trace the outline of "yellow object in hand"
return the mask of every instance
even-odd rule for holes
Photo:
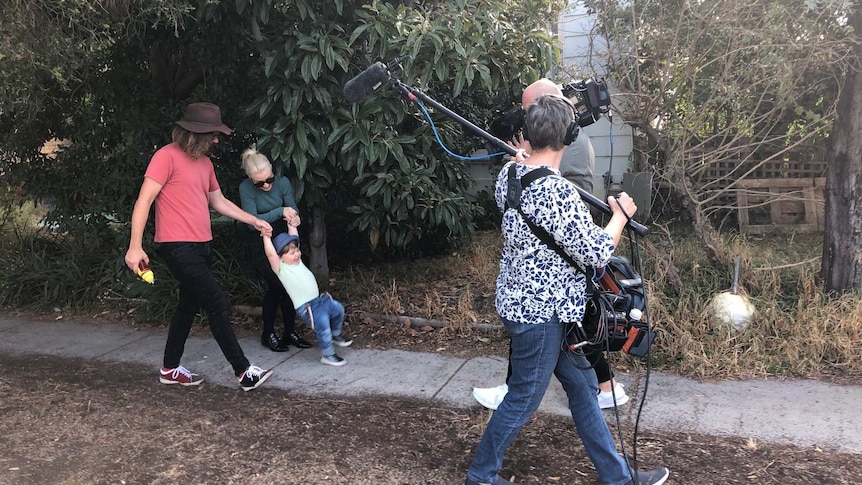
[[[152,284],[154,283],[154,275],[152,271],[149,267],[145,267],[137,269],[137,273],[140,278],[147,283]]]

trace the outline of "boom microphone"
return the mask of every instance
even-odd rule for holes
[[[373,64],[361,73],[350,80],[344,85],[343,92],[346,99],[352,103],[358,102],[369,96],[380,87],[391,79],[390,71],[387,65],[378,61]]]

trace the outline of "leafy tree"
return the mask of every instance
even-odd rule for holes
[[[371,99],[351,105],[341,95],[344,83],[377,60],[388,61],[402,55],[409,56],[401,81],[408,85],[424,90],[434,99],[480,125],[498,105],[550,67],[554,54],[553,40],[547,28],[563,6],[555,0],[521,2],[476,0],[410,2],[411,6],[377,0],[361,7],[340,0],[332,3],[301,0],[287,4],[256,0],[238,3],[241,11],[251,10],[257,26],[268,88],[248,109],[259,118],[259,147],[284,164],[299,194],[312,211],[312,269],[319,275],[326,275],[324,215],[340,215],[345,207],[352,215],[351,229],[365,235],[371,249],[384,246],[390,251],[407,250],[429,240],[448,245],[471,236],[473,229],[469,203],[463,195],[470,181],[466,163],[446,156],[435,144],[431,126],[417,106],[403,100],[397,90],[382,89]],[[430,116],[443,142],[458,154],[480,146],[479,140],[465,135],[458,124],[431,110]]]
[[[236,128],[241,105],[249,100],[249,91],[261,77],[247,43],[235,11],[210,2],[195,4],[171,0],[102,2],[74,1],[10,1],[2,3],[2,35],[0,74],[0,169],[7,173],[3,183],[21,187],[28,197],[55,202],[51,218],[68,229],[79,227],[90,230],[104,228],[109,219],[127,221],[149,157],[156,148],[169,141],[170,126],[190,100],[213,100],[221,105],[229,123]],[[72,142],[62,151],[51,156],[39,152],[43,144],[54,137]],[[228,163],[235,182],[223,182],[226,188],[235,187],[241,174],[235,156],[215,157],[216,163]]]
[[[725,0],[718,2],[589,0],[600,17],[600,30],[612,43],[609,61],[612,80],[622,90],[616,97],[623,118],[637,128],[642,140],[639,164],[667,183],[690,214],[696,232],[714,263],[726,265],[732,258],[713,225],[712,215],[729,209],[722,201],[738,188],[738,181],[764,163],[824,157],[819,148],[834,117],[843,70],[848,58],[847,29],[837,21],[841,11],[834,5],[813,12],[804,1]],[[726,178],[715,180],[705,176],[710,169],[728,162],[736,167]]]
[[[551,65],[555,50],[548,27],[563,5],[559,0],[502,1],[468,0],[410,2],[409,8],[397,2],[277,2],[270,0],[197,1],[161,0],[86,1],[10,0],[0,5],[2,36],[0,47],[0,158],[5,184],[21,188],[28,197],[55,201],[52,218],[68,227],[104,228],[109,220],[127,221],[147,162],[153,151],[167,141],[170,128],[189,101],[210,100],[221,105],[226,122],[239,132],[214,158],[225,193],[232,197],[241,178],[237,152],[255,141],[292,179],[302,203],[311,211],[313,255],[324,256],[311,266],[325,276],[325,216],[344,222],[371,247],[397,252],[448,246],[472,235],[471,206],[463,195],[470,181],[466,163],[448,157],[435,145],[429,123],[418,108],[390,90],[352,106],[341,97],[344,83],[376,60],[410,54],[402,81],[422,89],[448,107],[479,124]],[[429,110],[442,140],[456,153],[467,153],[482,143],[440,114]],[[53,138],[69,140],[72,144],[51,157],[39,152],[45,142]]]

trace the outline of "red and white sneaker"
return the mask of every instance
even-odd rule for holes
[[[192,373],[187,369],[182,366],[174,368],[162,368],[160,371],[159,381],[164,384],[179,384],[183,386],[195,386],[200,384],[204,381],[196,374]]]

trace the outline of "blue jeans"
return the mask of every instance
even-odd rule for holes
[[[313,327],[322,356],[327,356],[335,353],[332,344],[332,336],[337,336],[341,334],[344,320],[344,308],[339,302],[335,300],[327,293],[323,293],[316,298],[302,305],[296,309],[298,316],[308,325]]]
[[[229,320],[229,306],[227,296],[218,284],[212,271],[213,260],[209,243],[181,242],[160,243],[159,253],[164,258],[171,273],[179,283],[179,301],[170,322],[163,362],[164,368],[174,368],[180,365],[185,343],[198,310],[203,306],[211,332],[224,355],[238,377],[250,366],[237,339]]]
[[[631,480],[627,464],[617,452],[614,439],[597,402],[597,382],[594,371],[584,357],[562,349],[564,327],[555,314],[549,321],[538,324],[525,324],[501,319],[511,338],[512,352],[511,356],[512,374],[508,384],[508,393],[491,418],[480,441],[468,473],[468,478],[481,483],[494,483],[502,464],[503,454],[526,422],[530,419],[541,403],[552,375],[556,376],[565,390],[573,420],[584,447],[604,485],[625,485]]]

